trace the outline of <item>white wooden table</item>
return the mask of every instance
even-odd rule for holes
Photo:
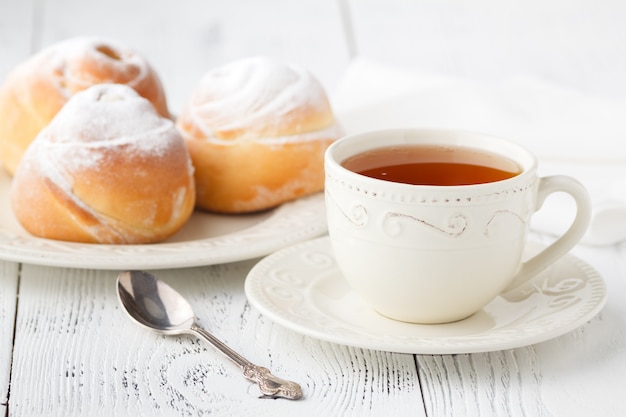
[[[115,271],[42,266],[0,260],[0,409],[8,416],[94,416],[98,415],[333,416],[624,416],[626,410],[626,243],[606,247],[578,246],[573,253],[594,267],[605,279],[609,293],[607,305],[595,319],[569,334],[536,345],[489,353],[450,355],[410,355],[348,347],[304,336],[273,323],[248,303],[243,287],[246,275],[257,259],[221,265],[157,271],[158,275],[190,299],[201,323],[248,358],[302,384],[305,397],[299,401],[259,399],[256,389],[239,375],[239,370],[209,347],[191,338],[166,338],[140,328],[126,318],[115,297]],[[240,57],[263,54],[298,62],[316,74],[332,94],[339,87],[343,72],[356,53],[384,62],[442,74],[485,80],[524,72],[601,97],[626,97],[626,7],[617,0],[589,2],[496,1],[366,0],[353,1],[279,0],[222,2],[215,0],[158,1],[0,0],[0,78],[39,48],[69,36],[96,34],[119,38],[144,53],[163,77],[172,112],[177,113],[196,80],[208,69]]]

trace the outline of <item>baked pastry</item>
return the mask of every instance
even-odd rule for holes
[[[226,213],[243,213],[268,209],[290,200],[322,190],[324,182],[323,155],[328,145],[341,136],[342,132],[335,119],[325,91],[319,82],[307,70],[261,57],[256,57],[237,61],[209,72],[201,80],[177,120],[177,126],[185,138],[195,169],[197,207],[210,211]]]
[[[113,84],[99,84],[75,94],[29,146],[13,177],[10,194],[12,207],[17,219],[27,231],[36,236],[53,239],[79,242],[124,244],[157,242],[165,239],[181,228],[193,212],[195,199],[193,168],[184,141],[171,120],[158,115],[152,105],[128,86]]]
[[[87,37],[78,37],[57,43],[41,51],[15,68],[8,76],[0,88],[0,161],[12,176],[25,150],[42,128],[46,126],[54,116],[74,93],[100,83],[115,83],[130,85],[142,96],[148,99],[162,116],[169,117],[164,90],[156,73],[145,59],[129,48],[112,40]]]

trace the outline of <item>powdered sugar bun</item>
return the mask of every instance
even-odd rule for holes
[[[323,156],[325,149],[343,133],[336,122],[325,91],[320,83],[305,69],[263,57],[255,57],[234,62],[207,73],[195,89],[177,121],[177,125],[187,143],[196,171],[197,207],[211,211],[233,213],[249,212],[267,209],[296,198],[322,190],[324,181]]]
[[[60,240],[95,243],[147,243],[161,241],[178,231],[188,219],[194,209],[195,195],[192,164],[183,139],[170,119],[161,117],[150,103],[126,85],[100,84],[75,94],[36,138],[26,152],[15,173],[11,190],[11,203],[17,219],[31,234],[41,237]]]
[[[0,88],[0,161],[11,175],[14,171],[25,150],[42,128],[46,126],[72,95],[93,85],[103,83],[125,84],[133,88],[142,96],[148,99],[162,116],[169,117],[164,90],[156,73],[145,59],[127,46],[110,39],[90,37],[76,37],[51,45],[16,67],[9,75]]]

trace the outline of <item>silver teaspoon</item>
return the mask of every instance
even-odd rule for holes
[[[151,274],[143,271],[127,271],[119,274],[117,281],[117,292],[119,300],[128,315],[139,324],[166,335],[192,334],[208,342],[230,359],[242,369],[244,377],[258,384],[261,392],[266,396],[276,398],[299,399],[302,395],[301,387],[297,383],[277,378],[266,368],[253,364],[195,323],[195,316],[189,303],[178,293],[164,282],[159,280]]]

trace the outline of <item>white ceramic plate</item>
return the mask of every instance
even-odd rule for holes
[[[0,169],[0,259],[43,265],[100,269],[154,269],[208,265],[250,259],[266,255],[276,250],[326,233],[326,223],[323,194],[320,193],[291,202],[269,211],[251,215],[217,215],[196,211],[185,226],[175,235],[163,243],[144,245],[115,245],[85,244],[37,238],[27,233],[16,220],[11,209],[9,200],[10,176]]]
[[[297,332],[323,340],[351,346],[402,353],[425,354],[449,354],[483,352],[519,347],[544,341],[564,334],[584,324],[599,312],[606,300],[606,288],[603,279],[588,265],[572,255],[567,255],[524,287],[509,294],[509,299],[499,296],[482,310],[464,321],[439,325],[422,325],[399,322],[381,316],[366,305],[350,289],[338,270],[332,255],[328,238],[322,237],[283,249],[265,258],[253,267],[246,280],[245,287],[246,295],[253,306],[274,321]],[[540,249],[538,244],[530,244],[529,254]]]

